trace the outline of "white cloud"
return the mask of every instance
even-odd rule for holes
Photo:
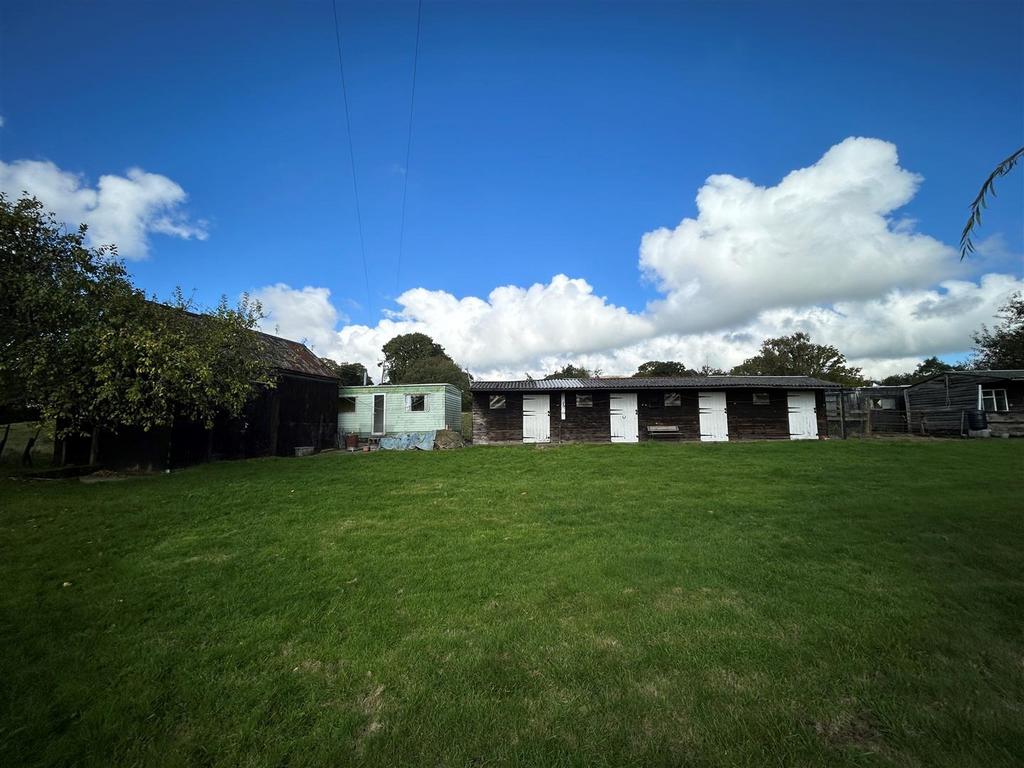
[[[971,345],[970,333],[991,317],[1009,292],[1024,289],[1024,281],[1008,274],[988,274],[973,282],[953,248],[916,231],[913,220],[893,214],[912,199],[922,179],[899,166],[895,146],[875,139],[850,138],[831,148],[815,165],[789,173],[777,186],[764,187],[727,175],[711,176],[697,194],[698,217],[642,236],[639,268],[655,281],[662,296],[640,312],[632,312],[596,294],[586,281],[557,274],[548,284],[497,287],[484,299],[422,288],[410,289],[397,298],[398,309],[373,326],[348,325],[339,329],[325,289],[272,286],[271,321],[293,329],[292,338],[307,337],[322,354],[375,367],[383,344],[396,334],[423,331],[442,344],[454,358],[482,378],[540,374],[571,361],[609,373],[629,374],[647,359],[676,359],[695,367],[706,363],[727,369],[755,353],[762,339],[805,330],[818,342],[836,345],[853,363],[878,376],[910,368],[925,356],[963,352]]]
[[[926,235],[914,233],[912,220],[889,218],[889,214],[911,200],[922,179],[899,166],[895,145],[875,139],[849,138],[829,150],[814,165],[790,173],[776,187],[760,187],[747,180],[727,175],[711,176],[697,194],[698,218],[686,218],[673,230],[662,228],[642,236],[639,265],[667,296],[655,309],[664,324],[675,329],[702,330],[747,321],[766,309],[873,297],[895,287],[925,287],[962,272],[951,248]]]
[[[267,317],[261,323],[261,327],[265,332],[305,342],[312,348],[326,352],[334,349],[337,335],[334,329],[342,318],[330,301],[330,292],[327,288],[306,287],[298,290],[282,283],[273,285],[264,287],[253,293],[252,297],[260,302]]]
[[[84,223],[88,225],[88,242],[93,246],[116,244],[120,255],[128,259],[146,258],[149,251],[149,234],[155,233],[186,239],[206,240],[208,227],[204,221],[190,221],[181,209],[188,197],[180,185],[165,176],[131,167],[124,176],[108,174],[100,177],[95,187],[88,186],[81,176],[61,169],[50,161],[17,160],[11,163],[0,162],[0,190],[15,199],[26,191],[36,197],[62,221],[72,228]]]

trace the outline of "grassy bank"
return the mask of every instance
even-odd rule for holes
[[[852,765],[997,766],[1024,763],[1024,450],[1010,442],[822,442],[818,443],[480,448],[433,454],[330,455],[216,464],[160,476],[89,485],[74,481],[0,482],[0,679],[0,763],[7,765]]]

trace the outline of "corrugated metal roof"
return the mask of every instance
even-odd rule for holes
[[[1024,379],[1024,369],[1002,369],[1000,370],[977,370],[955,371],[947,371],[934,374],[925,379],[915,383],[910,386],[915,387],[943,376],[967,376],[979,378],[1003,380]]]
[[[471,391],[531,391],[546,392],[568,390],[622,390],[659,389],[786,388],[806,389],[839,388],[839,384],[805,376],[715,376],[701,377],[688,377],[553,379],[506,381],[472,381]]]
[[[964,374],[969,375],[996,378],[1004,378],[1009,379],[1024,378],[1024,369],[1004,369],[1000,370],[984,370],[962,371],[952,371],[946,372],[951,375],[956,374]]]
[[[281,371],[322,378],[337,379],[336,373],[324,363],[310,350],[304,344],[261,332],[255,331],[263,344],[265,350],[267,363],[273,367]]]

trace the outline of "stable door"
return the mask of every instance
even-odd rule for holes
[[[550,394],[523,394],[523,443],[548,443],[550,439]]]
[[[638,443],[638,416],[637,393],[610,393],[610,427],[611,443]]]

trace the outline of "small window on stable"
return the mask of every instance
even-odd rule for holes
[[[425,395],[421,394],[413,394],[408,396],[408,410],[415,412],[422,412],[426,410],[426,402]]]
[[[345,396],[347,397],[341,397],[339,403],[339,413],[354,413],[356,410],[356,397]]]
[[[1009,411],[1006,389],[989,389],[987,390],[982,390],[982,397],[983,409],[990,412],[999,411]]]
[[[681,394],[678,392],[669,392],[664,394],[664,407],[681,407]]]
[[[896,407],[896,403],[895,398],[881,397],[883,398],[872,398],[872,408],[882,410],[894,410]]]
[[[576,394],[576,408],[588,408],[593,406],[593,394]]]
[[[504,409],[506,406],[506,399],[505,395],[491,395],[489,398],[489,409]]]
[[[770,398],[769,393],[765,392],[755,392],[752,396],[752,401],[753,405],[770,405]]]

